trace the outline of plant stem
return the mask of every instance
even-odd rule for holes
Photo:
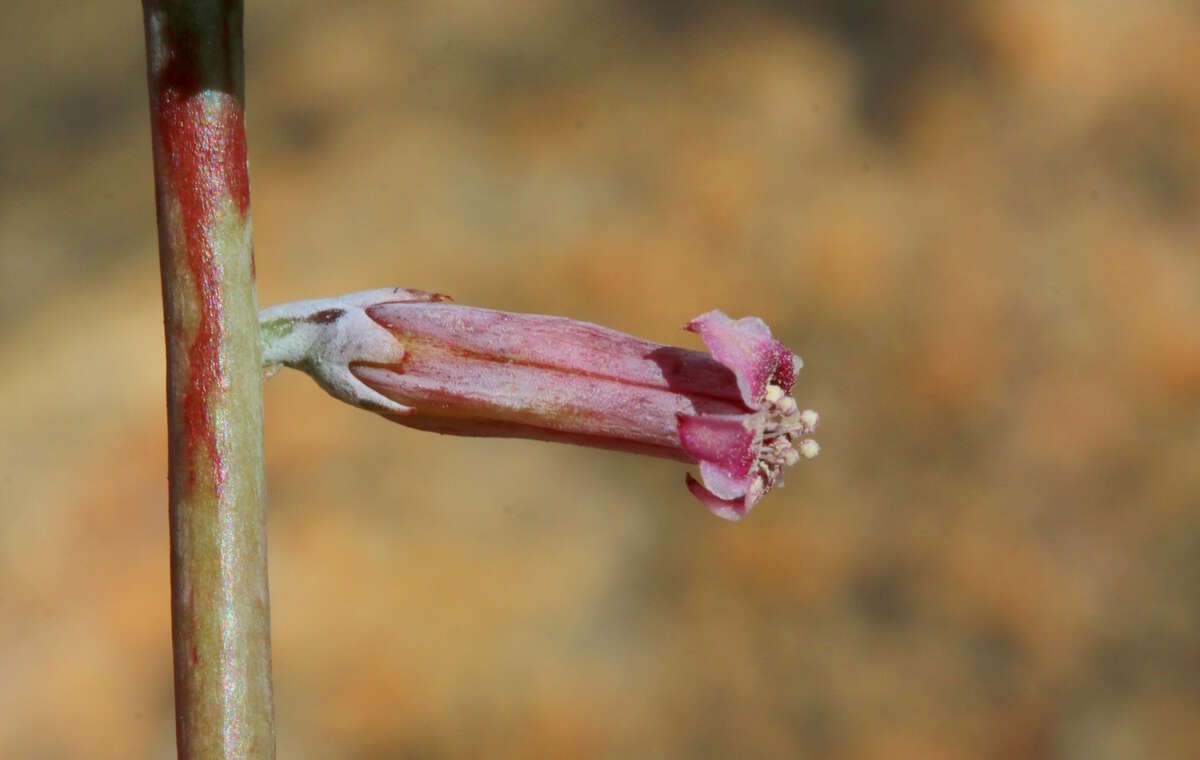
[[[180,758],[272,758],[274,751],[262,433],[262,382],[243,115],[242,3],[225,0],[143,0],[166,339],[170,486],[171,583],[177,747]]]

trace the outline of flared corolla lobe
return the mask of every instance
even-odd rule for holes
[[[814,458],[819,450],[815,441],[803,437],[814,432],[818,419],[814,410],[801,411],[790,394],[803,361],[773,337],[765,322],[753,316],[734,320],[717,309],[688,322],[686,329],[699,333],[715,359],[733,373],[747,412],[732,418],[710,415],[680,419],[681,445],[700,465],[702,483],[689,476],[687,482],[689,490],[719,516],[733,520],[742,518],[771,488],[782,484],[782,470],[803,458]]]
[[[714,359],[734,372],[744,402],[749,409],[761,407],[771,385],[777,386],[786,394],[794,385],[798,371],[803,367],[802,360],[781,343],[773,339],[769,328],[760,318],[752,317],[733,320],[719,310],[713,310],[692,320],[685,329],[699,333]]]
[[[592,324],[558,317],[501,312],[451,304],[446,297],[411,290],[391,289],[281,306],[262,311],[265,361],[307,370],[330,394],[414,428],[459,435],[533,438],[624,450],[699,463],[701,482],[687,476],[688,489],[721,518],[739,519],[780,480],[783,467],[816,455],[816,441],[797,439],[813,432],[816,412],[800,411],[789,394],[801,362],[756,318],[733,320],[716,310],[691,321],[686,328],[699,333],[713,355],[653,343]]]

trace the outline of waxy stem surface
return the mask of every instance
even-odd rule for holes
[[[180,758],[269,758],[274,756],[262,431],[262,388],[243,108],[241,2],[177,2],[144,0],[144,11],[168,373],[167,382],[170,484],[171,588],[177,746]]]

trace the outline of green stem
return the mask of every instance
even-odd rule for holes
[[[262,384],[243,114],[242,3],[225,0],[143,0],[144,8],[166,340],[170,486],[171,581],[177,744],[180,758],[273,758],[274,748],[262,432]]]

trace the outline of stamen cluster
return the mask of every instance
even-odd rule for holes
[[[814,433],[819,418],[817,413],[810,409],[800,411],[796,402],[782,387],[772,384],[767,386],[764,398],[764,407],[756,416],[762,424],[762,436],[756,466],[757,472],[749,487],[748,493],[754,502],[776,485],[782,485],[782,470],[797,463],[801,458],[812,459],[819,454],[819,445],[814,439],[802,437]]]

